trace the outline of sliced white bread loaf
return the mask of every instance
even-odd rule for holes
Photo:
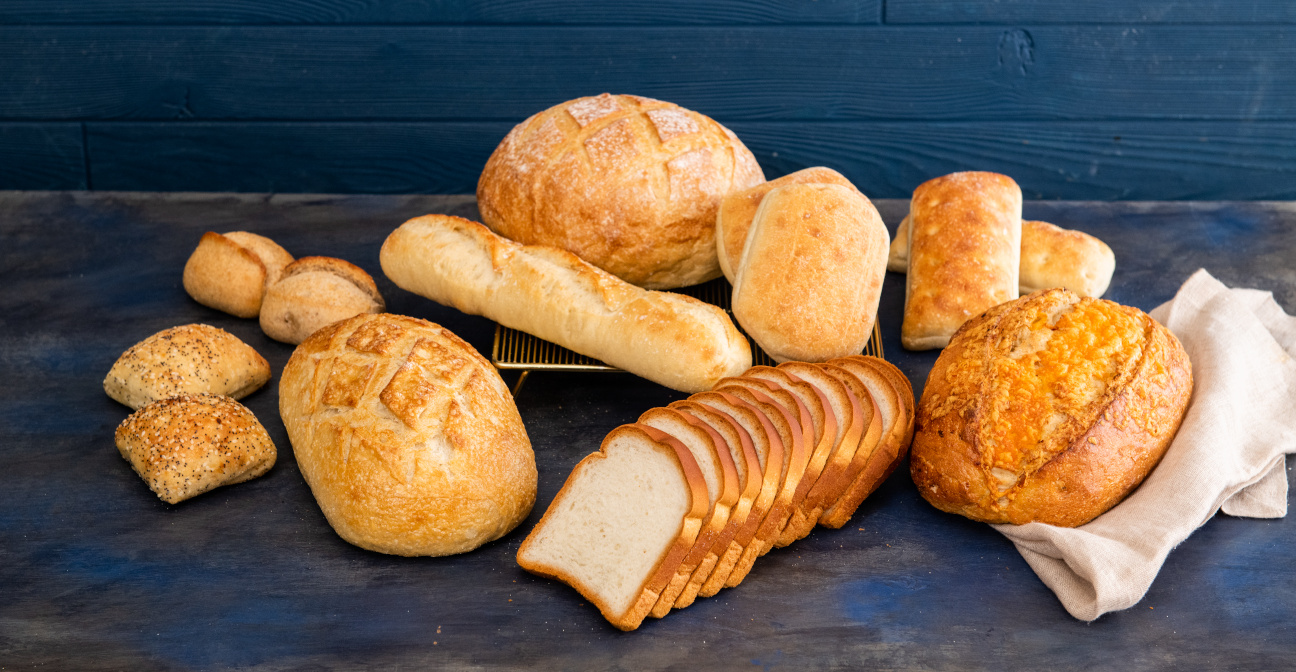
[[[797,362],[782,363],[778,368],[797,380],[810,384],[825,395],[838,421],[838,438],[818,477],[788,524],[794,528],[790,534],[805,536],[814,528],[825,507],[835,501],[850,483],[844,481],[844,474],[855,454],[872,418],[858,398],[841,380],[825,371],[820,365]]]
[[[754,539],[757,530],[777,498],[782,482],[785,448],[782,437],[770,419],[758,409],[730,395],[716,392],[693,394],[689,399],[730,416],[742,426],[752,440],[759,460],[762,482],[760,491],[747,518],[739,528],[729,546],[718,559],[710,575],[702,583],[696,594],[706,597],[714,596],[725,585],[737,562]]]
[[[706,428],[693,425],[677,410],[666,408],[653,408],[641,415],[637,422],[664,432],[677,439],[689,449],[699,466],[707,485],[710,510],[703,520],[701,527],[692,547],[681,561],[675,573],[664,588],[650,614],[658,619],[665,616],[673,606],[675,600],[717,537],[725,528],[732,508],[738,498],[738,478],[728,447],[720,435]]]
[[[701,472],[689,450],[678,441],[650,427],[626,425],[609,432],[600,449],[578,463],[548,509],[519,548],[517,563],[528,571],[565,582],[591,601],[611,624],[624,631],[637,628],[659,598],[660,593],[695,540],[708,509],[707,488]]]
[[[854,374],[868,390],[878,408],[881,421],[881,431],[880,438],[864,466],[847,489],[837,501],[825,509],[822,519],[824,525],[831,528],[840,528],[849,520],[859,506],[895,468],[902,456],[901,445],[904,433],[903,408],[899,393],[888,378],[869,365],[854,358],[840,358],[828,362]]]

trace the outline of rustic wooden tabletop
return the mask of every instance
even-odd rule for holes
[[[614,427],[683,395],[623,373],[532,375],[516,399],[534,447],[540,476],[537,506],[517,531],[472,553],[440,559],[391,557],[354,548],[332,533],[299,473],[277,411],[277,376],[293,348],[264,337],[255,320],[242,320],[193,303],[179,284],[182,266],[203,231],[251,230],[272,237],[296,255],[330,255],[353,261],[373,274],[392,311],[442,323],[488,355],[494,325],[397,289],[380,274],[377,251],[384,237],[406,218],[434,211],[477,217],[471,196],[309,196],[0,191],[0,531],[0,669],[394,669],[398,668],[687,669],[1283,669],[1296,651],[1296,523],[1216,516],[1173,552],[1142,603],[1087,624],[1071,618],[1006,540],[989,527],[937,511],[921,500],[902,466],[841,530],[823,530],[761,559],[743,584],[625,634],[614,629],[572,589],[519,570],[513,554],[576,463]],[[158,330],[195,321],[221,326],[255,347],[271,362],[276,378],[244,401],[264,423],[279,448],[279,462],[266,476],[173,506],[159,502],[115,451],[112,432],[129,411],[103,394],[101,380],[123,349]],[[1093,233],[1111,245],[1118,261],[1108,298],[1147,310],[1170,298],[1191,272],[1203,266],[1226,284],[1271,290],[1287,311],[1296,311],[1296,205],[1289,203],[1151,203],[1027,202],[1024,215]],[[937,353],[907,353],[898,343],[903,277],[890,274],[880,310],[886,355],[921,389]],[[908,205],[905,201],[877,202],[893,230]]]

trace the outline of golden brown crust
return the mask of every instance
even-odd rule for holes
[[[916,350],[944,347],[961,323],[993,306],[1018,297],[1021,232],[1021,190],[1012,179],[999,174],[983,172],[961,172],[930,180],[915,189],[911,203],[909,234],[910,245],[904,317],[901,330],[902,346]]]
[[[847,187],[858,192],[857,188],[847,179],[836,171],[825,167],[810,167],[752,187],[726,195],[722,200],[716,218],[716,241],[720,267],[723,274],[732,283],[736,281],[736,274],[747,236],[760,203],[771,190],[789,184],[834,184]]]
[[[498,236],[481,224],[457,217],[430,215],[409,220],[386,238],[379,257],[384,271],[399,287],[471,314],[478,314],[675,389],[690,392],[709,389],[720,377],[739,374],[752,364],[749,343],[723,309],[677,293],[646,290],[627,283],[565,251],[545,246],[525,246]]]
[[[760,203],[737,270],[732,303],[735,318],[761,347],[777,361],[820,361],[859,353],[871,337],[885,272],[888,235],[877,211],[867,199],[853,189],[836,184],[789,184],[770,191]]]
[[[985,522],[1018,524],[1038,522],[1064,526],[1080,526],[1116,504],[1138,485],[1161,457],[1176,432],[1192,393],[1192,371],[1185,351],[1171,333],[1139,310],[1053,288],[995,308],[964,325],[934,365],[918,409],[910,466],[921,495],[938,508]]]
[[[1056,287],[1067,288],[1083,296],[1099,297],[1106,291],[1115,268],[1115,259],[1112,250],[1102,241],[1084,232],[1064,229],[1047,222],[1032,220],[1022,220],[1022,228],[1019,293],[1023,295],[1034,291]],[[907,271],[909,250],[908,231],[909,217],[899,225],[888,256],[888,270],[903,273]]]
[[[372,278],[362,269],[344,260],[327,257],[312,256],[300,258],[285,268],[281,279],[267,290],[260,314],[260,324],[264,332],[270,337],[283,342],[298,344],[323,326],[364,313],[378,313],[385,309],[385,304]]]
[[[258,389],[271,378],[269,363],[250,346],[224,330],[204,324],[190,324],[163,330],[134,345],[122,354],[109,371],[103,383],[105,391],[110,397],[136,410],[152,402],[183,394],[209,393],[228,396],[236,399],[244,397]]]
[[[205,232],[198,245],[186,262],[182,277],[182,283],[187,293],[200,304],[243,318],[257,317],[267,282],[267,268],[260,258],[253,252],[229,237],[213,232]]]
[[[669,103],[636,96],[603,94],[564,102],[529,118],[513,129],[490,156],[478,183],[477,196],[484,223],[498,234],[528,245],[547,245],[562,248],[633,284],[654,290],[697,284],[720,275],[715,248],[715,218],[720,199],[729,192],[763,182],[763,174],[751,153],[730,131],[706,116]]]
[[[266,289],[281,278],[285,268],[294,261],[294,257],[283,248],[270,238],[249,232],[243,231],[233,231],[222,234],[228,239],[236,243],[252,253],[260,260],[266,271],[265,284]]]
[[[364,314],[325,327],[300,344],[285,367],[280,385],[280,410],[301,471],[327,519],[342,538],[362,548],[399,555],[442,555],[465,552],[502,536],[524,519],[534,502],[536,487],[535,459],[512,397],[493,367],[471,347],[446,329],[424,320],[388,314]]]
[[[268,471],[276,461],[276,449],[266,430],[249,410],[229,397],[209,394],[183,394],[148,404],[128,417],[116,430],[116,444],[121,454],[155,494],[166,503],[174,504],[221,486],[243,482],[260,476]]]

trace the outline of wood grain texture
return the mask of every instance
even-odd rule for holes
[[[88,187],[81,125],[73,123],[0,123],[0,189],[84,189]]]
[[[398,558],[363,551],[341,541],[328,526],[296,468],[279,415],[276,382],[245,399],[279,446],[280,460],[266,476],[168,507],[151,495],[113,448],[112,430],[129,411],[104,396],[99,382],[121,351],[150,332],[197,320],[227,329],[259,350],[279,372],[293,348],[264,338],[256,324],[198,306],[180,288],[180,268],[202,231],[239,228],[269,235],[294,253],[341,256],[373,273],[392,310],[442,323],[481,350],[490,347],[491,324],[398,290],[379,273],[376,253],[385,235],[410,216],[436,211],[477,218],[470,196],[310,196],[84,193],[0,193],[0,380],[0,587],[0,661],[17,669],[516,669],[1286,669],[1296,645],[1296,517],[1262,521],[1216,516],[1173,552],[1142,603],[1086,625],[1069,617],[1008,542],[989,527],[938,512],[920,499],[902,466],[841,530],[822,530],[762,558],[744,583],[628,634],[615,631],[574,590],[520,571],[512,557],[573,466],[613,427],[681,396],[626,374],[533,374],[517,401],[537,455],[540,477],[537,507],[518,531],[471,554],[435,559]],[[1270,203],[1117,203],[1027,202],[1024,214],[1088,231],[1110,243],[1119,259],[1109,298],[1148,309],[1169,298],[1188,273],[1203,265],[1228,285],[1273,289],[1281,306],[1296,311],[1296,207]],[[889,274],[880,311],[887,354],[921,388],[936,353],[907,353],[897,345],[904,285]],[[878,208],[893,229],[908,203],[882,200]]]
[[[721,120],[951,120],[1182,119],[1291,120],[1296,100],[1296,33],[1287,28],[1268,26],[1046,26],[1028,29],[973,26],[943,27],[703,27],[606,29],[597,27],[19,27],[0,30],[0,119],[77,120],[519,120],[563,100],[605,91],[630,92],[669,100]]]
[[[1192,2],[1169,0],[1096,0],[1088,2],[1042,2],[1035,0],[887,0],[884,20],[891,24],[933,23],[946,24],[964,23],[1057,24],[1094,23],[1121,24],[1171,24],[1176,23],[1209,24],[1243,23],[1248,24],[1296,23],[1296,6],[1284,0],[1196,0]]]
[[[1140,122],[960,123],[872,123],[738,122],[730,125],[758,159],[770,179],[810,166],[825,165],[841,172],[872,198],[907,198],[918,184],[932,177],[962,170],[989,170],[1011,175],[1031,199],[1167,200],[1180,199],[1296,199],[1296,123]],[[99,189],[128,190],[144,185],[164,191],[252,191],[358,193],[473,193],[485,159],[513,125],[507,122],[455,123],[221,123],[88,123],[92,183]]]
[[[45,0],[8,0],[0,5],[0,24],[128,24],[137,25],[182,24],[524,24],[537,25],[586,24],[612,25],[767,24],[872,24],[881,21],[881,0],[820,0],[792,3],[769,0],[721,0],[702,3],[685,0],[623,0],[612,4],[595,0],[492,0],[485,2],[375,2],[371,0],[178,0],[70,0],[51,3]]]
[[[486,159],[513,125],[505,122],[451,123],[433,124],[395,123],[370,124],[356,123],[93,123],[86,125],[92,178],[97,189],[132,190],[144,184],[161,191],[223,191],[319,193],[473,193]]]

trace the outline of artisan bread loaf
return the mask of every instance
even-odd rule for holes
[[[430,215],[408,221],[387,237],[380,254],[382,269],[401,288],[471,314],[483,315],[504,325],[523,331],[677,390],[695,392],[709,389],[719,378],[740,373],[751,365],[751,347],[722,309],[684,295],[646,290],[630,285],[562,250],[540,246],[524,246],[497,236],[481,225],[458,217]]]
[[[484,223],[498,234],[524,244],[560,247],[632,284],[656,290],[692,285],[720,276],[715,243],[716,210],[723,195],[761,183],[764,175],[751,153],[732,132],[707,117],[666,102],[636,96],[603,94],[564,102],[525,120],[508,134],[488,160],[478,183],[477,198]]]
[[[1139,484],[1160,459],[1180,424],[1192,391],[1192,367],[1180,343],[1168,330],[1137,309],[1052,288],[996,307],[965,324],[937,360],[929,376],[918,409],[911,458],[912,475],[920,493],[937,508],[989,523],[1081,525],[1115,505]]]
[[[565,582],[593,603],[613,626],[623,630],[635,630],[647,615],[696,538],[707,509],[706,484],[688,449],[667,435],[647,427],[628,425],[614,429],[604,440],[600,449],[577,464],[545,513],[518,549],[517,562],[526,571]]]
[[[364,313],[378,313],[385,309],[385,303],[372,278],[362,269],[342,259],[315,256],[302,258],[285,267],[282,278],[268,289],[260,313],[260,325],[265,333],[276,340],[298,345],[317,330],[332,323]]]
[[[244,318],[256,317],[259,313],[265,291],[281,277],[284,268],[293,261],[293,256],[269,238],[248,232],[236,231],[223,234],[206,232],[184,266],[182,281],[186,292],[199,303]]]
[[[1018,297],[1021,236],[1021,190],[1010,177],[988,172],[961,172],[930,180],[919,186],[913,193],[909,221],[909,254],[904,315],[901,331],[902,346],[912,350],[942,348],[963,322],[993,306]]]
[[[158,497],[169,504],[175,504],[218,487],[247,481],[265,474],[276,461],[277,451],[269,435],[251,411],[229,397],[210,394],[183,394],[148,404],[131,415],[119,425],[115,435],[118,451]]]
[[[722,200],[716,218],[716,243],[721,271],[731,284],[736,281],[736,273],[750,227],[762,200],[773,189],[790,184],[835,184],[855,190],[854,185],[838,172],[826,167],[811,167],[726,195]]]
[[[876,210],[866,198],[851,188],[833,184],[789,184],[770,191],[762,200],[744,247],[733,288],[732,307],[736,320],[775,361],[820,361],[860,353],[871,337],[885,272],[889,236]]]
[[[1069,289],[1082,296],[1099,297],[1107,290],[1114,271],[1115,259],[1111,248],[1096,237],[1080,231],[1064,229],[1050,223],[1036,220],[1022,220],[1019,292],[1023,295],[1038,290],[1059,287]],[[908,229],[909,217],[899,225],[888,256],[888,270],[903,273],[907,270],[909,250]]]
[[[318,330],[297,347],[284,370],[280,385],[280,411],[301,472],[328,521],[343,539],[362,548],[396,555],[444,555],[468,551],[506,534],[525,518],[534,502],[537,476],[533,452],[513,399],[494,368],[468,344],[438,325],[423,320],[388,314],[362,314]]]
[[[269,363],[250,346],[228,332],[206,324],[190,324],[167,329],[152,335],[125,351],[113,365],[103,382],[104,390],[111,398],[134,409],[138,409],[152,402],[183,394],[209,393],[239,399],[257,390],[271,378]]]

